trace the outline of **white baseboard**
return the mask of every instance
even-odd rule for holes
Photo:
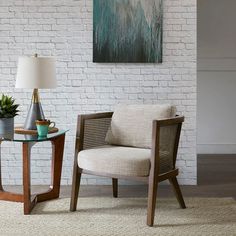
[[[197,147],[197,154],[236,154],[236,144],[198,144]]]

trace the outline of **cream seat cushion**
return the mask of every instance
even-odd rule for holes
[[[110,145],[107,145],[85,150],[79,152],[78,157],[78,166],[83,169],[100,173],[104,173],[117,175],[136,176],[148,176],[149,174],[150,164],[151,150],[147,149],[128,147],[116,146]],[[161,165],[160,168],[162,172],[168,171],[172,166],[169,156],[167,152],[161,152],[160,161]]]
[[[152,130],[152,121],[155,120],[175,117],[176,113],[176,107],[172,105],[168,104],[156,104],[154,105],[119,105],[115,110],[112,117],[111,125],[106,135],[105,141],[109,144],[113,144],[123,146],[128,146],[144,148],[151,148]]]

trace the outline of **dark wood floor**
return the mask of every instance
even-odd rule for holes
[[[198,155],[198,186],[181,186],[181,188],[185,197],[232,197],[236,199],[236,155]],[[81,186],[80,192],[80,196],[112,196],[111,186]],[[147,186],[143,185],[137,186],[119,186],[119,197],[142,197],[147,196]],[[161,185],[158,190],[158,195],[161,197],[174,197],[171,187],[167,185]],[[62,186],[61,191],[61,197],[70,197],[71,186]],[[6,189],[17,191],[16,190],[20,191],[23,188],[19,186],[11,186]],[[45,189],[45,186],[34,186],[33,190],[34,189],[38,191]]]

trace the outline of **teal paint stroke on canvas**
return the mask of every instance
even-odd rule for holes
[[[149,63],[158,62],[162,62],[162,35],[163,19],[162,0],[93,0],[94,7],[93,14],[93,62],[145,62]]]

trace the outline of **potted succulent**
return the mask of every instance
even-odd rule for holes
[[[3,94],[1,98],[0,99],[0,134],[3,135],[12,135],[14,132],[14,117],[19,114],[17,113],[19,112],[18,107],[20,105],[16,104],[15,103],[15,99],[14,99],[11,97]]]

